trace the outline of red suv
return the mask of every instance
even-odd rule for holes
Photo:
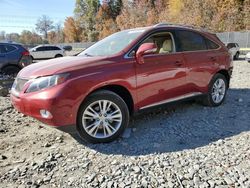
[[[95,143],[112,141],[120,135],[128,125],[130,116],[140,110],[166,103],[192,97],[200,97],[207,106],[218,106],[224,101],[229,84],[232,68],[232,60],[230,54],[225,46],[215,35],[205,31],[186,26],[166,24],[158,24],[154,26],[120,31],[96,43],[75,57],[67,57],[50,60],[31,65],[21,70],[14,83],[11,92],[11,99],[13,104],[18,111],[35,118],[46,124],[58,127],[69,125],[76,126],[78,132],[82,139]]]

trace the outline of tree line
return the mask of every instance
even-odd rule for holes
[[[20,36],[20,42],[25,43],[39,43],[39,41],[52,43],[67,42],[76,42],[97,41],[113,33],[124,29],[147,26],[162,22],[184,24],[207,28],[208,29],[214,32],[236,31],[249,30],[250,28],[250,0],[101,0],[76,0],[74,12],[74,16],[66,18],[62,27],[59,25],[53,25],[53,22],[46,16],[41,17],[36,25],[36,30],[41,33],[43,33],[43,38],[35,32],[23,31]],[[12,38],[17,37],[13,34]],[[0,41],[1,39],[1,32],[0,34]]]

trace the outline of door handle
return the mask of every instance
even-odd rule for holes
[[[184,64],[180,61],[176,61],[174,64],[179,67],[183,65]]]

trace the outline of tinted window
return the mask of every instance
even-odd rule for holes
[[[51,46],[50,49],[51,50],[59,50],[61,49],[55,46]]]
[[[35,50],[38,51],[45,51],[47,49],[44,47],[39,47]]]
[[[204,40],[203,36],[200,35],[200,34],[189,31],[177,31],[176,33],[178,37],[179,41],[179,46],[178,44],[179,50],[180,51],[193,51],[206,50],[206,44]]]
[[[206,44],[208,49],[215,49],[219,48],[219,45],[218,45],[212,41],[206,38],[205,41],[206,39]]]
[[[51,49],[51,47],[49,46],[45,46],[44,49],[44,51],[50,51]]]
[[[228,44],[227,45],[227,46],[230,50],[230,48],[234,48],[235,46],[235,44],[234,43],[230,43]]]

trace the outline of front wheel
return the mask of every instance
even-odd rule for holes
[[[203,100],[203,104],[207,106],[218,106],[222,104],[225,99],[228,87],[228,82],[224,75],[217,73],[212,79],[209,85],[209,90],[207,94],[204,98]]]
[[[89,96],[81,106],[78,113],[77,124],[77,129],[79,134],[82,139],[92,143],[109,142],[114,140],[121,135],[127,126],[129,121],[129,113],[127,105],[121,97],[115,93],[110,91],[105,90],[101,90],[94,93]]]

